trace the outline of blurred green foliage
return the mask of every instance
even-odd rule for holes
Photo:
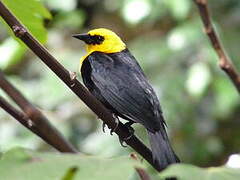
[[[43,21],[45,19],[51,19],[51,15],[49,11],[43,6],[41,2],[34,0],[23,0],[25,1],[19,0],[3,0],[2,2],[17,16],[20,21],[24,23],[24,24],[33,35],[41,42],[45,42],[47,39],[47,34]],[[9,28],[11,35],[12,33],[12,32]]]
[[[175,151],[183,162],[201,166],[208,166],[223,165],[231,154],[239,152],[240,143],[239,139],[240,133],[240,106],[239,95],[227,76],[218,68],[218,59],[203,31],[198,12],[192,1],[188,0],[94,0],[41,0],[52,14],[52,20],[43,21],[51,17],[47,10],[43,8],[39,1],[31,0],[22,1],[18,0],[4,0],[20,19],[26,19],[29,24],[25,24],[36,37],[45,42],[47,35],[43,25],[47,26],[48,36],[47,47],[54,56],[68,69],[74,72],[78,71],[79,59],[85,52],[83,43],[72,38],[72,34],[85,32],[93,28],[103,27],[109,28],[118,33],[127,44],[131,51],[138,60],[156,91],[160,100],[168,128],[169,135]],[[56,127],[84,153],[107,157],[128,154],[131,149],[123,148],[119,145],[117,137],[101,132],[101,122],[55,75],[31,53],[20,44],[9,37],[6,30],[0,27],[0,52],[1,56],[0,63],[0,68],[4,70],[11,82],[18,87],[21,92],[42,110]],[[211,0],[209,4],[215,26],[228,53],[240,72],[239,50],[240,4],[239,0]],[[47,151],[51,148],[10,118],[3,110],[0,114],[0,151],[5,151],[15,146],[22,146],[33,149]],[[147,143],[146,135],[143,128],[139,125],[134,125],[137,135]],[[20,12],[16,9],[24,6],[29,8],[21,8]]]
[[[222,167],[215,167],[205,168],[205,169],[197,167],[187,164],[183,164],[179,165],[171,165],[168,169],[164,170],[160,175],[159,173],[159,177],[164,178],[176,177],[181,180],[189,180],[194,178],[194,180],[227,180],[238,179],[240,175],[239,169],[230,168]]]
[[[122,157],[104,159],[100,157],[95,156],[91,156],[67,154],[59,155],[61,154],[45,153],[40,153],[18,148],[10,150],[3,155],[0,163],[0,167],[1,179],[8,180],[12,180],[17,178],[17,180],[71,180],[78,179],[91,180],[96,179],[100,180],[113,179],[120,180],[132,178],[134,177],[134,166],[142,167],[141,165],[135,161],[130,159],[126,156],[120,156]]]

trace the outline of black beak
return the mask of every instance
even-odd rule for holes
[[[89,44],[95,45],[100,44],[104,41],[104,37],[99,35],[90,36],[92,35],[85,33],[83,34],[76,34],[71,36],[78,39],[79,39],[85,42],[85,43],[91,45]]]
[[[85,42],[86,43],[87,43],[91,40],[91,36],[89,34],[85,33],[83,34],[76,34],[71,36],[78,39],[79,39]]]

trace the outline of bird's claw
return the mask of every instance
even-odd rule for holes
[[[102,131],[105,133],[106,122],[105,124],[103,121],[102,127]]]
[[[128,146],[124,145],[124,142],[126,142],[119,137],[119,141],[121,146],[125,148]]]
[[[119,121],[118,117],[114,115],[114,119],[116,124],[114,128],[111,129],[110,134],[111,135],[113,135],[113,131],[114,133],[118,127],[119,123]]]
[[[122,139],[119,137],[119,141],[122,147],[126,147],[128,146],[124,145],[124,142],[128,141],[134,134],[134,129],[130,126],[134,123],[132,122],[128,122],[124,124],[126,125],[125,126],[128,128],[130,135],[129,136]]]
[[[115,127],[110,130],[110,135],[113,135],[113,132],[115,132],[119,124],[119,120],[117,116],[113,115],[115,116],[113,116],[116,124]],[[105,134],[105,130],[106,124],[107,123],[103,122],[102,126],[102,130]]]

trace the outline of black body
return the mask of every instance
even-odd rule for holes
[[[133,122],[142,124],[147,130],[150,137],[150,142],[154,160],[158,162],[160,166],[163,170],[168,164],[179,162],[170,145],[165,128],[165,124],[158,99],[153,89],[147,80],[141,68],[135,59],[127,49],[126,49],[118,53],[112,53],[108,54],[100,52],[94,52],[87,57],[84,61],[81,68],[81,72],[84,83],[91,93],[116,115]]]

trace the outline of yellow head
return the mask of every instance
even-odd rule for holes
[[[98,28],[100,29],[96,29],[92,30],[85,34],[79,34],[72,36],[74,37],[84,41],[86,43],[88,55],[93,52],[96,51],[107,53],[114,53],[119,52],[127,48],[126,47],[126,46],[117,34],[116,34],[110,30],[103,28]]]

